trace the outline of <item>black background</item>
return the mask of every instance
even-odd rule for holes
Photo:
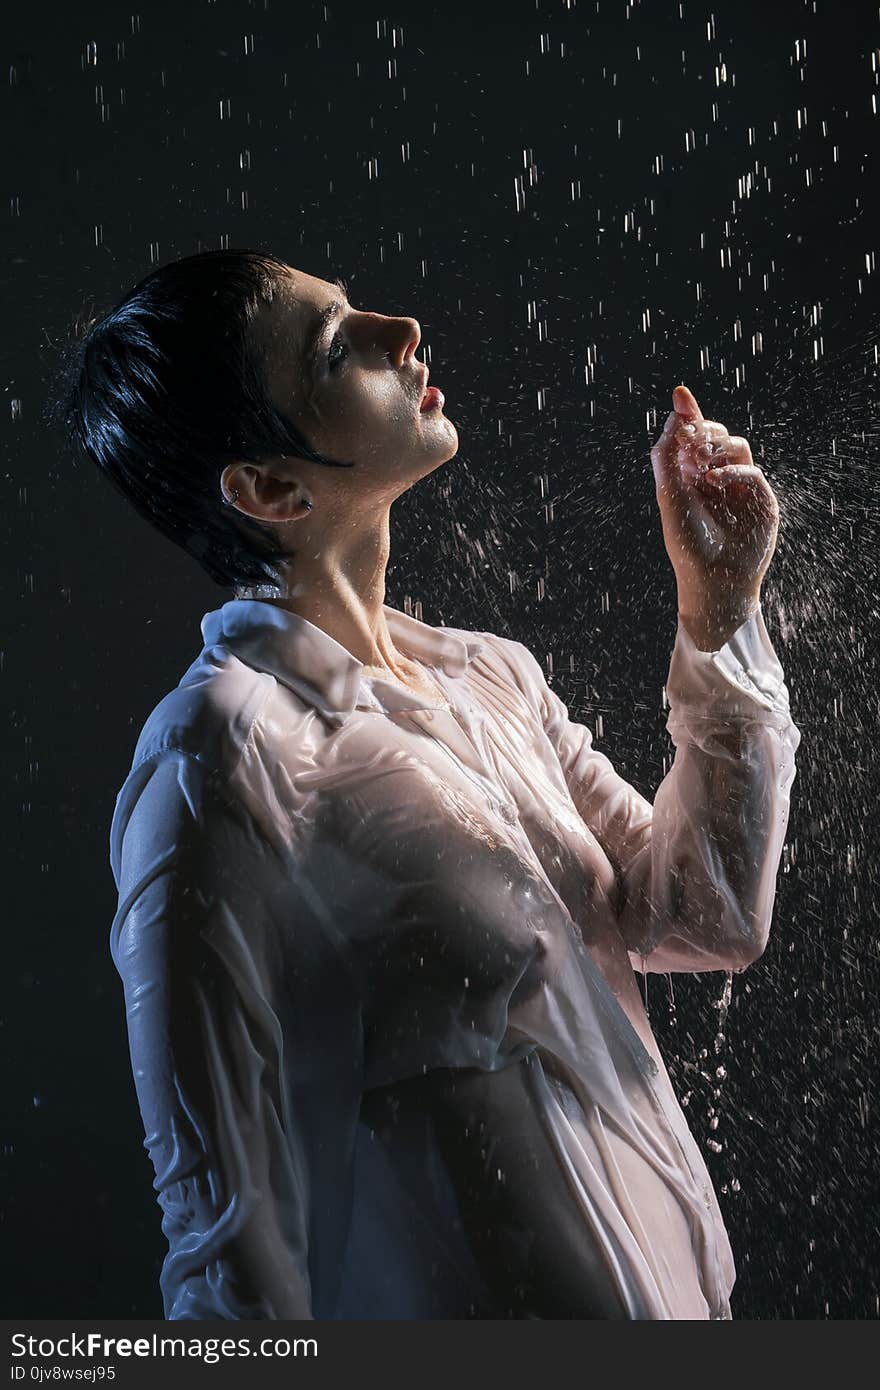
[[[763,605],[803,736],[771,942],[762,960],[734,979],[728,1017],[719,1008],[725,976],[648,977],[648,1010],[718,1189],[738,1265],[732,1311],[738,1319],[878,1317],[877,932],[878,332],[876,191],[880,129],[880,26],[875,5],[519,0],[507,5],[195,3],[18,5],[2,26],[4,335],[2,439],[4,615],[0,660],[6,736],[3,1054],[12,1065],[3,1089],[4,1310],[9,1317],[162,1316],[156,1278],[164,1249],[128,1060],[121,989],[107,950],[115,899],[106,846],[110,816],[143,720],[199,651],[199,618],[232,596],[139,519],[93,470],[72,462],[41,414],[72,319],[84,306],[107,309],[155,264],[221,245],[267,249],[316,276],[345,276],[355,306],[417,316],[426,360],[461,436],[460,453],[395,505],[386,600],[431,622],[493,630],[526,642],[621,772],[649,796],[671,763],[662,693],[675,626],[674,581],[662,544],[648,453],[683,380],[708,416],[747,436],[780,498],[783,526]]]

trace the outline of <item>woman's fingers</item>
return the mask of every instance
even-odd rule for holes
[[[705,440],[697,449],[697,462],[700,473],[717,472],[727,465],[754,466],[749,443],[739,436],[727,436],[723,437],[719,436]]]
[[[679,426],[668,448],[667,473],[673,475],[673,491],[685,490],[713,465],[727,461],[727,449],[729,437],[725,428],[715,422],[702,422],[692,425]]]
[[[677,386],[672,394],[674,407],[651,453],[665,545],[680,583],[695,584],[694,566],[703,568],[705,585],[717,584],[723,567],[726,584],[753,584],[759,582],[772,556],[779,519],[778,501],[761,469],[754,464],[747,439],[730,434],[722,423],[705,419],[693,394],[685,386]]]
[[[701,482],[717,487],[723,487],[733,483],[747,482],[752,483],[763,478],[761,470],[755,464],[739,463],[733,463],[711,468],[702,474]]]
[[[677,414],[685,420],[692,422],[702,421],[703,417],[696,399],[691,391],[685,385],[679,385],[674,388],[672,396],[674,409]]]
[[[744,437],[732,435],[728,437],[727,446],[729,452],[747,455],[747,459],[737,460],[752,462],[750,445]]]
[[[722,423],[704,418],[693,394],[685,386],[677,386],[673,393],[674,409],[667,418],[661,435],[650,452],[659,498],[661,490],[684,500],[691,485],[708,481],[712,490],[749,482],[752,487],[765,494],[771,508],[776,501],[760,469],[754,465],[748,441],[741,436],[730,435]]]
[[[688,477],[704,472],[729,454],[730,437],[725,427],[717,422],[704,421],[692,426],[681,426],[676,435],[678,462]]]
[[[720,461],[725,459],[733,463],[753,464],[750,446],[747,440],[740,436],[728,436],[725,431],[723,435],[718,434],[711,438],[711,451],[712,457]]]
[[[739,439],[739,437],[730,436],[725,426],[718,422],[704,420],[693,427],[691,432],[686,426],[682,427],[682,434],[687,430],[685,437],[689,440],[695,441],[698,446],[708,445],[715,449],[720,446],[726,447],[734,438]]]
[[[705,496],[716,495],[730,500],[737,499],[737,507],[744,504],[747,508],[756,505],[772,518],[776,518],[779,512],[778,501],[763,471],[751,462],[733,462],[709,469],[700,476],[699,483]]]

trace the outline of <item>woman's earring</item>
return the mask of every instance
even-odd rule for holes
[[[313,507],[313,503],[306,498],[301,499],[303,505],[310,511]]]

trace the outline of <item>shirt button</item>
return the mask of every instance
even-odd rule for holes
[[[502,817],[509,825],[517,820],[517,813],[515,807],[509,804],[503,803],[499,803],[499,810]]]

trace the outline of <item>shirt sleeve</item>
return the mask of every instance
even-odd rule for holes
[[[111,955],[123,983],[131,1063],[169,1249],[159,1278],[167,1319],[312,1319],[308,1256],[311,1173],[290,1086],[286,1015],[302,1016],[307,1000],[283,962],[281,924],[291,930],[291,869],[218,777],[192,756],[168,751],[131,774],[117,802],[111,841],[111,862],[120,895],[111,933]]]
[[[543,726],[556,752],[577,810],[605,850],[617,874],[617,921],[634,967],[644,972],[739,970],[762,955],[770,929],[778,867],[786,831],[800,732],[792,720],[783,672],[759,607],[717,652],[699,651],[680,618],[666,688],[669,710],[667,727],[675,747],[674,761],[651,803],[616,773],[610,760],[594,748],[589,728],[570,719],[567,707],[549,687],[535,659],[528,653],[537,673]]]

